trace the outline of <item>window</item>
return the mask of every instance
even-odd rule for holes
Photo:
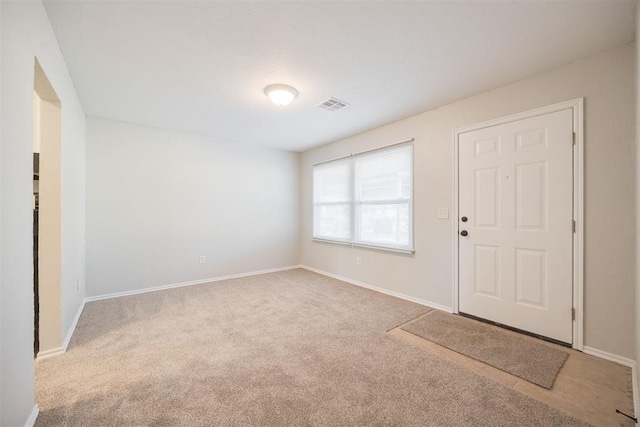
[[[375,150],[320,164],[314,166],[313,180],[314,224],[313,238],[339,242],[355,245],[376,247],[407,251],[413,251],[413,146],[405,144],[382,149]]]

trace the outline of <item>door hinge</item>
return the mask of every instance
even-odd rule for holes
[[[571,309],[571,316],[573,322],[575,319],[575,309],[573,306]]]
[[[572,232],[575,233],[576,231],[576,221],[574,220],[572,220]]]
[[[573,132],[572,135],[572,145],[575,146],[576,142],[576,132]]]

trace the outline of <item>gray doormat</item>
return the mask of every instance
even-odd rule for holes
[[[474,320],[434,310],[420,319],[401,328],[408,332],[436,343],[459,353],[497,368],[547,389],[551,389],[557,375],[568,357],[568,353],[509,331],[505,331],[493,326]]]

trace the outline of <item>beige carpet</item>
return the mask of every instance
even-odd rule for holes
[[[521,425],[572,426],[585,424],[557,410],[439,358],[384,332],[388,329],[430,311],[424,307],[301,270],[290,271],[95,302],[87,304],[67,354],[36,362],[36,399],[40,409],[37,426],[82,426],[345,425],[443,425],[506,426]]]
[[[433,311],[420,319],[402,327],[402,329],[429,340],[462,354],[490,365],[543,387],[551,389],[557,375],[568,357],[568,353],[511,331],[506,331],[479,321],[438,311]]]

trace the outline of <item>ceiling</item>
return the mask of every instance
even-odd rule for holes
[[[81,101],[88,115],[208,136],[221,140],[300,151],[364,131],[476,94],[632,41],[634,37],[634,1],[428,1],[400,2],[308,1],[286,2],[250,1],[69,1],[45,0],[45,5]],[[288,107],[276,107],[263,95],[264,86],[280,82],[296,87],[300,95]],[[335,113],[316,107],[331,96],[351,104]]]

